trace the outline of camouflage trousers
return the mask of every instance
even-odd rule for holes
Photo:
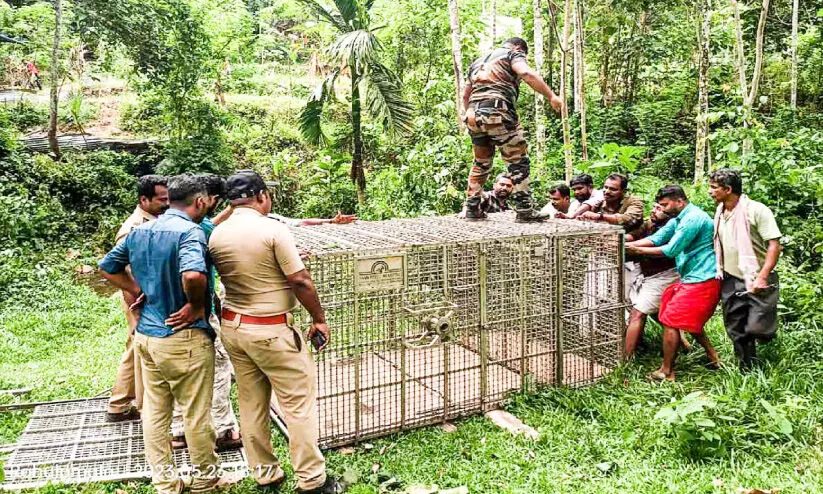
[[[465,122],[472,140],[474,155],[474,160],[468,179],[467,198],[471,199],[480,195],[491,171],[493,160],[498,148],[514,184],[513,193],[519,196],[529,193],[530,161],[528,155],[528,145],[521,124],[512,111],[504,108],[478,108],[471,104],[466,113]]]

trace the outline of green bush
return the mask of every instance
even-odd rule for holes
[[[36,250],[41,250],[56,241],[65,242],[80,238],[92,245],[104,247],[110,245],[111,239],[123,216],[135,203],[135,179],[126,169],[138,167],[135,163],[138,159],[129,154],[105,151],[85,154],[67,154],[62,162],[55,162],[46,155],[21,156],[14,152],[9,158],[0,161],[0,248],[18,247]]]

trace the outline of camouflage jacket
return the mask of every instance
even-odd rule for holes
[[[511,113],[516,117],[515,107],[519,92],[520,79],[511,66],[517,60],[526,60],[526,56],[523,52],[500,47],[494,50],[487,55],[474,61],[468,69],[468,80],[472,87],[469,101],[470,105],[497,100],[505,101]]]
[[[509,210],[506,200],[497,197],[494,191],[484,191],[482,194],[480,209],[488,213],[495,213]]]

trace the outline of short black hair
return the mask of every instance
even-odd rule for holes
[[[661,200],[665,198],[672,199],[680,199],[688,202],[687,196],[684,190],[681,186],[676,184],[672,184],[663,187],[659,189],[656,195],[655,201],[659,202]]]
[[[606,177],[606,180],[616,180],[620,182],[621,190],[625,191],[628,185],[628,177],[622,174],[618,173],[612,173]]]
[[[500,181],[498,180],[502,179],[500,178],[509,180],[513,182],[513,179],[510,173],[506,172],[502,172],[496,176],[496,181]]]
[[[138,197],[145,197],[150,200],[154,198],[156,194],[156,187],[161,186],[168,187],[168,182],[167,177],[161,175],[152,174],[139,177],[137,181],[137,189]]]
[[[205,185],[199,177],[189,174],[183,174],[169,178],[168,185],[169,199],[170,203],[179,204],[191,205],[198,196],[203,196],[207,195],[207,190]]]
[[[739,171],[726,168],[720,169],[713,172],[709,175],[709,180],[722,186],[731,188],[731,192],[738,195],[742,195],[743,183],[741,175]]]
[[[558,191],[562,197],[570,197],[571,192],[569,186],[562,182],[550,186],[547,193],[552,194]]]
[[[519,37],[513,37],[505,41],[504,45],[507,44],[519,47],[525,52],[523,53],[528,53],[528,46],[527,42],[523,39]]]
[[[571,187],[578,185],[583,185],[592,187],[594,183],[591,175],[585,174],[579,174],[572,178],[569,185]]]
[[[225,179],[219,176],[212,174],[197,175],[198,177],[203,183],[207,191],[208,195],[223,197],[225,197],[227,188]]]

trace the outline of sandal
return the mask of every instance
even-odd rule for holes
[[[661,382],[665,381],[674,382],[675,378],[674,373],[667,375],[660,371],[659,369],[648,374],[647,377],[649,380]]]
[[[222,451],[238,449],[242,447],[242,441],[240,433],[232,429],[224,432],[224,433],[217,437],[216,446],[216,451],[220,452]]]

